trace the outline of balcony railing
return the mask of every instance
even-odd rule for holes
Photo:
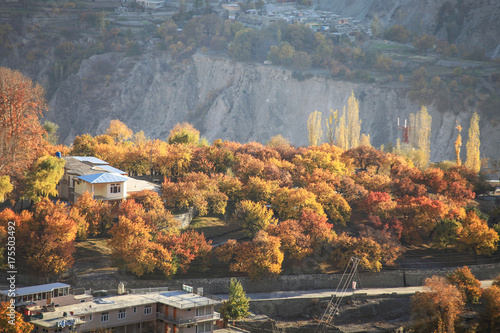
[[[179,326],[184,326],[186,325],[215,320],[219,320],[220,318],[220,313],[216,312],[214,312],[211,314],[206,315],[202,316],[190,317],[191,318],[174,319],[170,318],[161,313],[157,312],[156,314],[156,318],[162,320],[166,322],[175,324]]]

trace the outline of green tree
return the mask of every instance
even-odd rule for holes
[[[253,237],[257,232],[261,230],[265,230],[269,224],[276,224],[276,220],[273,219],[273,214],[272,210],[267,209],[263,204],[259,203],[255,203],[249,200],[245,200],[237,204],[233,219],[236,223],[240,224],[249,236]]]
[[[321,124],[321,112],[315,111],[309,115],[307,123],[309,138],[309,146],[316,146],[320,144],[322,140],[323,134]]]
[[[196,129],[190,124],[186,122],[180,124],[176,124],[170,132],[169,136],[167,140],[169,144],[177,143],[182,144],[197,144],[200,139],[200,132]]]
[[[386,39],[401,43],[403,43],[407,42],[410,37],[410,33],[404,26],[400,25],[394,25],[388,29],[384,32],[384,36]]]
[[[43,125],[43,127],[47,133],[45,137],[48,142],[53,145],[56,145],[58,140],[58,136],[57,132],[59,127],[56,123],[49,121],[45,121]]]
[[[356,98],[353,91],[352,91],[348,101],[346,120],[347,124],[347,130],[348,148],[355,148],[359,146],[360,135],[361,127],[361,121],[359,118],[359,102]]]
[[[56,189],[56,185],[62,177],[64,173],[65,160],[54,156],[43,156],[38,159],[31,168],[26,178],[26,196],[35,202],[40,201],[42,197],[56,196],[58,193]]]
[[[466,167],[478,173],[480,170],[481,165],[480,156],[480,137],[479,120],[479,116],[476,111],[472,116],[471,120],[468,135],[468,140],[466,145],[467,153],[467,158],[465,164]]]
[[[249,299],[244,291],[240,281],[234,278],[231,278],[229,289],[229,296],[228,300],[223,302],[222,307],[220,311],[225,323],[230,319],[235,320],[246,318],[249,314]]]
[[[1,204],[4,200],[5,201],[7,195],[13,190],[13,186],[10,181],[10,177],[7,175],[2,175],[4,176],[0,176],[0,202]]]

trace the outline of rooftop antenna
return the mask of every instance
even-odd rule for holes
[[[404,126],[400,126],[400,120],[398,116],[397,121],[398,130],[400,130],[402,135],[402,142],[408,144],[409,142],[409,137],[410,127],[411,126],[407,125],[407,119],[404,120]]]

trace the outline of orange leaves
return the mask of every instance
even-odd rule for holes
[[[488,227],[487,222],[481,219],[472,211],[470,211],[462,222],[462,226],[459,227],[457,231],[457,241],[460,248],[468,250],[478,255],[485,254],[492,254],[497,248],[499,237],[498,233],[494,230]]]
[[[460,314],[464,309],[464,301],[461,292],[453,285],[449,283],[442,277],[434,276],[425,280],[424,285],[430,290],[426,292],[417,292],[412,298],[412,317],[413,327],[416,332],[426,332],[449,333],[455,332],[455,324]]]
[[[34,326],[27,322],[25,322],[22,314],[18,312],[14,312],[15,316],[14,318],[9,317],[10,311],[9,306],[11,305],[10,302],[2,302],[0,305],[0,331],[3,333],[29,333],[33,331]],[[12,320],[15,324],[8,323]]]
[[[22,75],[22,73],[5,68],[0,68],[0,174],[11,176],[14,179],[21,177],[23,172],[32,162],[40,152],[43,147],[43,138],[44,130],[39,121],[39,117],[48,109],[45,101],[43,88]]]
[[[230,240],[216,250],[216,254],[219,260],[228,263],[231,271],[247,273],[251,279],[258,279],[265,276],[276,275],[281,272],[281,266],[284,256],[280,249],[281,242],[278,237],[270,236],[264,231],[259,231],[253,241],[249,242],[236,243],[234,240]]]
[[[77,229],[76,222],[68,216],[68,208],[61,202],[54,203],[45,198],[36,205],[33,215],[22,214],[18,217],[22,220],[18,229],[21,247],[20,251],[24,254],[27,263],[37,275],[48,276],[58,275],[69,269],[73,265],[74,241],[76,237]]]
[[[272,205],[273,209],[281,219],[299,219],[303,210],[307,208],[321,215],[324,215],[324,211],[322,205],[318,203],[316,195],[302,188],[295,189],[281,188],[276,191],[276,196],[272,200]]]
[[[472,303],[478,303],[480,297],[482,293],[481,284],[479,280],[475,278],[475,277],[467,266],[462,267],[458,268],[453,272],[447,275],[447,281],[456,286],[460,292],[464,295],[464,299]]]

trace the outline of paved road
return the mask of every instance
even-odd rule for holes
[[[309,298],[326,298],[330,297],[334,294],[336,294],[335,289],[325,289],[321,290],[295,291],[283,291],[268,293],[250,293],[246,295],[254,301],[280,299]],[[350,289],[344,293],[344,296],[348,296],[358,294],[374,295],[393,294],[413,294],[418,291],[423,291],[425,287],[419,286],[415,287],[407,287],[385,288],[366,288],[355,290]],[[481,288],[487,288],[491,285],[493,280],[485,280],[481,282]],[[224,300],[229,299],[227,294],[214,295]],[[341,293],[337,294],[341,296]]]

